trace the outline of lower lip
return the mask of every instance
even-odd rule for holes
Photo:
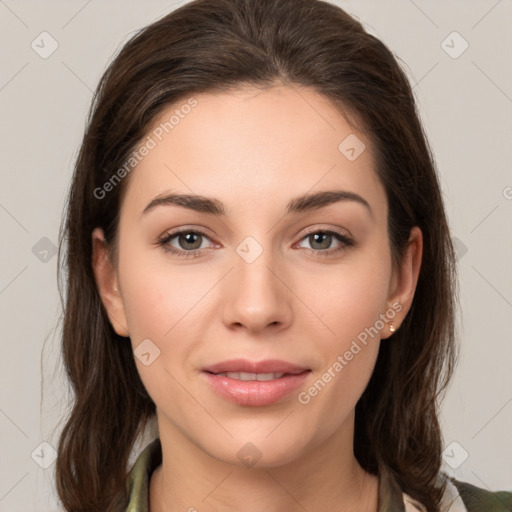
[[[244,381],[235,379],[206,372],[203,372],[208,382],[216,393],[230,401],[240,405],[253,406],[263,406],[275,403],[289,395],[302,385],[312,371],[308,370],[300,374],[292,375],[286,375],[280,378],[267,381]]]

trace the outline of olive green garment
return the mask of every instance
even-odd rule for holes
[[[442,505],[442,512],[512,512],[512,492],[504,491],[491,492],[464,482],[449,477]],[[127,483],[130,499],[126,512],[149,512],[149,484],[152,472],[162,463],[161,443],[158,437],[141,452],[129,474]],[[396,481],[388,471],[381,470],[379,481],[379,505],[378,512],[426,512],[426,508],[402,491]]]

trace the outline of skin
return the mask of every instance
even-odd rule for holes
[[[387,228],[388,207],[385,192],[375,172],[370,140],[355,130],[328,100],[311,89],[280,85],[263,90],[244,88],[231,93],[195,95],[198,105],[140,162],[130,175],[120,217],[117,260],[112,263],[100,229],[93,230],[94,268],[99,291],[113,327],[134,349],[148,337],[161,353],[148,367],[135,358],[142,381],[156,405],[163,460],[150,481],[150,511],[207,511],[242,510],[246,512],[322,510],[377,511],[379,479],[363,471],[353,454],[354,409],[372,374],[381,341],[391,336],[388,322],[306,406],[298,402],[296,392],[278,403],[258,408],[234,404],[215,394],[200,374],[204,365],[238,357],[256,360],[281,359],[313,369],[301,390],[307,390],[350,346],[360,332],[369,327],[397,301],[403,307],[390,322],[398,329],[412,302],[421,263],[422,235],[418,227],[413,228],[401,271],[393,271]],[[284,216],[287,201],[304,193],[338,189],[348,190],[365,197],[373,212],[354,201],[341,201],[318,210]],[[171,191],[217,198],[225,204],[225,219],[174,205],[160,206],[143,215],[144,208],[157,195]],[[157,244],[162,235],[181,228],[206,230],[208,236],[192,242],[176,237],[167,243],[183,253],[199,246],[203,252],[198,258],[179,258]],[[315,242],[305,228],[337,230],[357,243],[322,257],[319,252],[344,246],[334,238]],[[351,133],[366,144],[366,150],[352,162],[337,147]],[[250,264],[238,255],[236,248],[249,235],[261,245],[263,253]],[[262,456],[254,467],[245,467],[236,454],[249,441],[257,447]],[[155,122],[156,126],[177,108],[174,104]]]

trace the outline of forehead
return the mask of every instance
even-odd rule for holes
[[[237,201],[240,207],[257,204],[261,207],[275,199],[285,204],[288,198],[311,192],[333,188],[343,188],[359,194],[375,205],[375,209],[385,208],[384,190],[375,172],[370,142],[366,136],[355,129],[327,98],[308,88],[296,86],[277,86],[263,90],[249,87],[224,93],[201,93],[182,100],[166,108],[155,120],[142,143],[152,147],[131,173],[125,200],[141,211],[150,199],[168,190],[216,197],[228,205]]]

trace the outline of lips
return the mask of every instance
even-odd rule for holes
[[[308,370],[309,368],[295,364],[280,360],[276,360],[252,361],[244,359],[232,359],[207,366],[203,368],[203,371],[215,374],[232,372],[233,373],[260,374],[287,374],[296,375]]]
[[[311,369],[280,360],[269,360],[257,362],[241,359],[236,359],[222,362],[204,367],[202,373],[207,383],[214,392],[223,398],[240,405],[249,406],[265,406],[282,401],[304,384],[311,373]]]

